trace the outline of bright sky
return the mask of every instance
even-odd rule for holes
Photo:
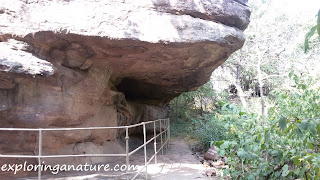
[[[272,0],[272,2],[271,7],[272,7],[279,10],[288,12],[290,14],[294,14],[298,12],[308,12],[316,14],[317,12],[320,8],[320,0]],[[270,1],[268,0],[249,0],[250,3],[265,1]]]
[[[282,0],[273,0],[273,2],[272,2],[275,6],[285,10],[289,13],[296,13],[297,11],[304,12],[309,11],[310,13],[312,12],[316,14],[317,12],[320,8],[320,0]]]

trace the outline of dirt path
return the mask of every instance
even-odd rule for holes
[[[188,145],[181,139],[176,140],[171,142],[169,147],[168,154],[161,156],[159,156],[159,164],[155,165],[148,166],[148,172],[152,180],[191,180],[198,179],[196,180],[209,179],[205,175],[206,168],[196,159]]]

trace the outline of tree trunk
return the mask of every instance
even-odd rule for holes
[[[179,95],[175,100],[175,114],[177,120],[178,117],[178,103]]]
[[[203,104],[202,97],[200,97],[201,109],[201,116],[203,116]]]
[[[257,67],[258,77],[259,87],[261,102],[261,108],[262,118],[262,122],[264,122],[265,118],[265,104],[263,90],[263,82],[261,70],[261,59],[262,58],[258,57],[258,62]]]
[[[236,80],[235,84],[237,91],[237,93],[240,99],[242,105],[245,109],[246,111],[247,109],[247,104],[245,99],[245,95],[241,87],[240,78],[241,66],[238,64],[237,63],[236,70]]]

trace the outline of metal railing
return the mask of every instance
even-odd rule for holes
[[[41,159],[46,158],[55,158],[78,157],[126,157],[126,171],[127,179],[130,179],[128,170],[130,158],[131,154],[132,155],[142,148],[144,148],[144,165],[130,180],[134,180],[144,169],[145,171],[145,178],[148,180],[147,167],[151,162],[154,158],[156,165],[157,163],[157,155],[161,149],[162,156],[164,152],[164,148],[167,153],[170,136],[170,119],[169,118],[165,119],[160,119],[152,121],[142,122],[137,124],[125,126],[109,127],[96,127],[74,128],[21,128],[0,128],[0,131],[34,131],[38,132],[38,155],[6,155],[0,154],[0,157],[9,158],[34,158],[38,159],[38,165],[39,163],[38,172],[38,180],[41,180]],[[125,134],[126,150],[125,154],[85,154],[63,155],[42,155],[42,138],[43,140],[42,133],[44,131],[63,131],[86,130],[101,130],[104,129],[125,129]],[[143,144],[135,149],[129,152],[129,128],[141,126],[143,127]],[[148,161],[147,154],[147,145],[153,141],[154,143],[154,153]],[[147,139],[146,125],[150,124],[153,123],[153,137],[148,140]],[[157,138],[160,138],[161,147],[157,149]],[[159,125],[159,133],[157,133],[157,122]]]

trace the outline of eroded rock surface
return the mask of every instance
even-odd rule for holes
[[[250,12],[244,0],[185,0],[181,1],[167,0],[148,0],[144,1],[128,0],[95,1],[57,0],[52,1],[38,0],[0,0],[0,120],[0,127],[32,127],[36,128],[61,127],[117,126],[125,125],[167,117],[166,104],[173,98],[184,92],[194,90],[208,81],[212,71],[221,64],[235,51],[242,47],[244,40],[243,31],[249,23]],[[117,142],[123,131],[115,130],[87,130],[85,131],[72,131],[51,132],[44,135],[44,153],[53,154],[66,154],[79,153],[78,149],[86,153],[86,149],[92,151],[96,145],[97,152]],[[1,153],[16,153],[37,154],[37,133],[15,132],[1,132]],[[103,161],[103,158],[94,158],[91,162]],[[73,163],[78,161],[74,158]]]

